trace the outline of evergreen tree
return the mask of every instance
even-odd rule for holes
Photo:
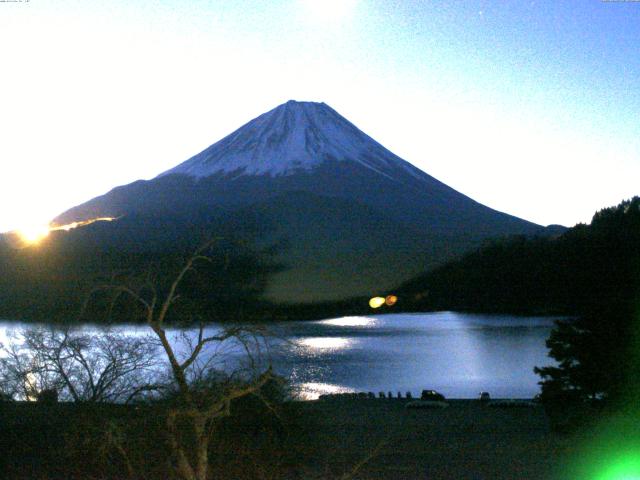
[[[551,356],[559,365],[534,369],[542,378],[543,396],[551,397],[560,394],[573,396],[577,399],[592,399],[601,398],[619,400],[636,397],[638,390],[637,385],[640,380],[640,256],[640,196],[619,205],[597,212],[586,232],[581,229],[570,244],[574,253],[579,250],[585,254],[581,270],[576,272],[580,289],[579,318],[573,321],[558,322],[547,342]]]

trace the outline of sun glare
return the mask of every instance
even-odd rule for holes
[[[30,225],[17,229],[17,233],[23,241],[29,244],[34,244],[39,242],[48,236],[50,231],[49,227],[46,225]]]
[[[20,248],[37,244],[49,235],[52,231],[68,231],[78,227],[85,226],[97,222],[112,221],[118,219],[114,217],[99,217],[97,218],[75,222],[64,225],[55,225],[39,224],[35,223],[30,225],[25,225],[5,233],[13,234],[15,238],[19,239],[18,243],[13,246]]]

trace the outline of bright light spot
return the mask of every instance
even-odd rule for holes
[[[383,297],[374,297],[370,299],[369,304],[370,307],[375,309],[380,307],[386,303],[386,299]]]
[[[346,387],[342,387],[338,385],[316,382],[300,383],[298,396],[302,399],[307,400],[314,400],[318,399],[320,395],[326,394],[347,393],[354,391]]]
[[[301,346],[314,350],[335,350],[347,348],[353,343],[349,338],[335,337],[309,337],[297,341],[296,343]]]
[[[43,239],[48,236],[50,230],[47,225],[30,225],[18,229],[17,232],[19,236],[25,243],[30,244],[35,244]]]
[[[640,480],[640,456],[633,454],[629,454],[628,456],[620,458],[616,462],[612,463],[609,467],[598,476],[598,480]]]
[[[367,327],[375,325],[377,319],[365,317],[343,317],[341,318],[331,319],[325,320],[318,322],[324,325],[338,326],[353,327]]]
[[[71,224],[67,224],[56,228],[56,230],[61,230],[68,231],[79,226],[79,223],[77,222],[72,222]]]
[[[26,401],[32,402],[37,401],[37,381],[36,377],[32,372],[28,372],[25,378],[25,390],[28,392],[26,397]]]
[[[95,222],[102,221],[107,221],[109,222],[117,219],[113,217],[98,217],[96,218],[77,222],[73,222],[69,224],[57,226],[50,229],[52,231],[56,231],[61,230],[68,231],[75,228],[82,226],[88,225]]]
[[[570,461],[564,468],[570,474],[566,478],[598,480],[640,480],[640,437],[638,427],[638,411],[635,403],[629,403],[628,407],[613,415],[602,415],[599,421],[591,430],[586,432],[584,445],[578,445]]]
[[[51,226],[44,224],[38,224],[26,225],[20,228],[7,232],[16,236],[19,240],[17,247],[20,248],[36,244],[45,238],[53,231],[67,231],[82,226],[88,225],[95,222],[102,221],[111,221],[116,220],[116,218],[110,217],[100,217],[78,222],[74,222],[69,224],[56,226]]]
[[[385,304],[388,306],[393,306],[397,302],[398,298],[397,296],[393,295],[388,295],[385,299]]]
[[[342,20],[352,15],[357,3],[357,0],[301,0],[309,16],[314,20],[326,22]]]

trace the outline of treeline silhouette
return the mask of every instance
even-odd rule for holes
[[[506,313],[539,314],[557,313],[575,315],[590,313],[607,305],[622,305],[638,298],[640,278],[640,196],[613,207],[601,210],[594,215],[590,225],[580,224],[555,237],[528,237],[520,236],[494,241],[456,261],[451,262],[408,282],[399,289],[403,300],[402,308],[411,311],[442,310]]]
[[[275,304],[265,300],[263,295],[271,275],[284,268],[272,259],[284,245],[270,245],[258,252],[254,248],[264,226],[244,227],[218,220],[163,218],[129,216],[112,223],[100,222],[68,232],[54,232],[40,245],[19,250],[0,240],[0,318],[21,320],[64,321],[76,319],[91,291],[98,285],[110,282],[123,282],[136,275],[140,281],[148,274],[161,290],[185,259],[202,243],[220,236],[207,253],[213,262],[201,266],[185,283],[180,314],[186,317],[198,316],[218,320],[250,320],[255,321],[315,319],[331,316],[372,313],[365,298],[353,298],[342,301],[310,304]],[[399,300],[393,311],[430,311],[445,310],[502,313],[579,315],[593,311],[598,305],[624,302],[638,291],[639,198],[635,197],[616,206],[596,212],[590,225],[580,224],[554,236],[518,236],[492,241],[475,251],[415,278],[390,293],[398,294]],[[131,305],[122,305],[114,310],[115,320],[133,321]],[[104,322],[95,309],[86,313],[85,321]]]
[[[245,239],[257,234],[248,229],[238,236],[232,225],[217,221],[187,223],[184,219],[129,216],[114,222],[99,222],[69,231],[54,231],[39,244],[17,250],[7,238],[0,240],[0,318],[28,321],[63,322],[79,320],[100,323],[107,321],[134,322],[140,320],[135,302],[126,296],[118,299],[100,293],[96,288],[104,285],[147,284],[161,294],[167,289],[183,263],[201,244],[212,243],[202,254],[210,259],[188,274],[181,288],[181,299],[173,315],[173,320],[227,320],[250,319],[258,315],[257,309],[269,275],[280,268],[272,259],[272,251],[278,246],[268,246],[259,251],[248,247]],[[106,310],[105,302],[114,303]],[[104,318],[106,311],[111,318]],[[153,294],[149,288],[145,294]]]

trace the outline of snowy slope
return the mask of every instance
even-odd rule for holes
[[[311,170],[326,161],[352,161],[389,178],[395,178],[398,169],[415,176],[422,173],[368,136],[326,104],[311,102],[298,102],[291,100],[256,118],[229,135],[183,163],[158,176],[177,173],[199,178],[220,174],[284,176]]]

